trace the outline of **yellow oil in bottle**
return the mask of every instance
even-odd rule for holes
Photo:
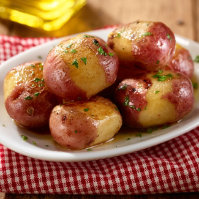
[[[0,3],[0,17],[6,19],[22,24],[35,28],[42,29],[46,31],[50,31],[57,30],[72,17],[72,15],[76,13],[81,7],[85,5],[86,1],[87,0],[1,0]]]

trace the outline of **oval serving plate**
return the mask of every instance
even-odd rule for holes
[[[38,60],[38,56],[42,57],[44,62],[49,50],[63,39],[57,39],[30,49],[14,57],[3,63],[0,67],[0,108],[1,112],[0,117],[0,143],[1,143],[10,149],[21,154],[31,157],[43,160],[68,162],[79,161],[93,160],[111,157],[129,153],[144,149],[164,142],[181,135],[191,130],[199,125],[199,105],[197,102],[197,95],[193,111],[181,121],[167,128],[157,130],[153,132],[143,133],[141,134],[132,130],[124,129],[119,132],[116,137],[106,143],[87,149],[76,151],[68,150],[59,146],[54,142],[49,134],[41,134],[18,127],[9,116],[6,111],[4,106],[3,91],[3,80],[7,72],[13,67],[22,63],[34,60]],[[193,58],[199,53],[199,44],[188,39],[176,35],[177,42],[189,50]],[[86,33],[98,36],[105,40],[106,40],[108,35],[114,28],[107,28],[88,32]],[[197,80],[199,76],[199,64],[195,64],[195,76]],[[22,135],[29,137],[25,142],[22,138]]]

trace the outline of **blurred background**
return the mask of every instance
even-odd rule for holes
[[[152,0],[154,1],[144,0],[85,0],[31,0],[27,1],[21,0],[0,0],[0,34],[15,35],[23,37],[39,37],[43,36],[58,37],[99,28],[111,25],[131,22],[139,19],[142,20],[148,20],[161,21],[167,24],[175,33],[188,38],[196,40],[199,40],[199,0]],[[15,23],[14,21],[18,21],[20,23]],[[33,26],[34,28],[28,27]]]

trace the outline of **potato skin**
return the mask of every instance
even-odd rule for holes
[[[108,45],[115,51],[119,58],[120,65],[125,66],[130,66],[135,64],[141,68],[145,70],[152,71],[156,71],[164,66],[169,63],[174,53],[175,45],[175,38],[173,32],[164,24],[160,22],[141,21],[137,21],[132,23],[125,25],[120,26],[111,33],[108,38]]]
[[[191,111],[193,107],[194,101],[193,90],[191,81],[184,75],[167,70],[164,71],[152,72],[144,75],[138,78],[134,78],[123,80],[118,86],[115,92],[115,98],[118,105],[121,110],[123,116],[124,122],[127,126],[134,128],[143,128],[175,122],[181,119]]]
[[[44,79],[49,90],[56,95],[69,100],[87,99],[113,84],[116,79],[119,64],[117,55],[109,48],[103,40],[97,37],[92,36],[88,35],[80,35],[73,38],[63,41],[50,51],[44,64]]]
[[[12,118],[19,124],[25,127],[30,128],[37,128],[47,126],[49,118],[52,108],[56,105],[57,101],[56,97],[50,93],[48,91],[43,80],[43,64],[39,62],[30,62],[18,66],[12,69],[6,76],[4,80],[4,92],[5,106],[7,111],[11,118]]]
[[[190,78],[192,78],[194,71],[194,64],[191,56],[188,50],[184,48],[178,44],[176,44],[175,51],[175,53],[172,59],[168,65],[169,65],[170,69],[174,71],[174,72],[178,72],[183,74],[189,77]]]
[[[59,144],[70,149],[81,149],[95,145],[106,141],[113,137],[119,130],[122,124],[122,119],[120,114],[118,110],[116,110],[116,106],[110,101],[102,97],[95,97],[87,101],[76,102],[63,105],[59,105],[54,108],[51,114],[49,122],[52,138]]]

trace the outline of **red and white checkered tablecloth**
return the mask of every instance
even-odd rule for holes
[[[84,194],[136,194],[157,193],[184,192],[199,191],[199,127],[179,137],[162,144],[137,152],[117,157],[106,159],[93,161],[73,163],[51,162],[38,160],[23,156],[8,149],[0,144],[0,192],[23,193],[51,193]],[[32,47],[50,40],[50,38],[22,38],[16,37],[0,36],[0,62],[4,61],[18,53]]]

